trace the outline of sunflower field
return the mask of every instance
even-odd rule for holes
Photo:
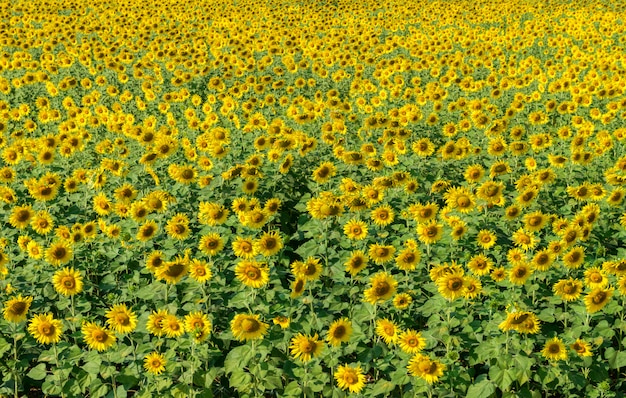
[[[0,397],[347,397],[624,397],[626,393],[626,5],[625,1],[454,0],[197,0],[193,1],[15,0],[0,4],[0,332]]]

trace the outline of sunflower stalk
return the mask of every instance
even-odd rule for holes
[[[57,345],[55,342],[53,345],[53,350],[54,352],[56,369],[58,373],[57,374],[58,382],[62,398],[65,398],[65,394],[63,390],[63,382],[61,378],[59,362],[58,357],[58,352]]]

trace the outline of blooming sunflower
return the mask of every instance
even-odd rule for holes
[[[389,205],[383,205],[378,207],[371,212],[371,219],[376,225],[380,227],[384,227],[392,223],[394,219],[394,213],[392,209]]]
[[[537,239],[532,232],[526,232],[522,227],[512,234],[512,239],[514,244],[523,251],[527,251],[532,249],[538,244]]]
[[[349,272],[353,276],[357,275],[359,271],[363,270],[367,265],[369,258],[364,252],[360,250],[356,250],[351,252],[350,256],[344,264],[346,272]]]
[[[393,304],[395,308],[399,310],[403,310],[409,307],[411,304],[413,300],[411,296],[407,293],[400,293],[395,296],[393,300]]]
[[[189,259],[186,257],[177,256],[175,260],[171,261],[165,262],[163,266],[158,269],[156,273],[156,277],[160,280],[164,280],[167,284],[176,284],[188,273],[189,269]]]
[[[439,224],[434,220],[432,220],[427,223],[418,224],[417,229],[417,233],[420,241],[426,244],[434,244],[442,238],[443,232],[443,225]]]
[[[563,255],[562,260],[565,266],[571,269],[576,269],[580,267],[584,263],[585,253],[583,248],[579,246],[575,246],[569,251]]]
[[[302,295],[303,292],[306,285],[306,280],[299,278],[296,279],[296,280],[292,282],[290,286],[292,291],[291,292],[290,297],[292,298],[296,298]]]
[[[178,213],[169,220],[166,225],[165,229],[168,235],[172,238],[178,240],[184,240],[189,236],[191,231],[189,225],[189,219],[187,215],[182,213]]]
[[[411,358],[407,367],[409,373],[413,376],[418,377],[424,380],[429,384],[436,382],[439,378],[443,376],[443,373],[446,367],[438,361],[430,359],[429,357],[419,353]]]
[[[63,331],[63,327],[61,321],[53,318],[53,314],[45,313],[35,315],[29,322],[28,330],[40,344],[50,344],[59,343],[61,335]]]
[[[378,319],[376,322],[376,328],[375,330],[376,334],[384,340],[386,344],[396,343],[398,339],[400,331],[397,325],[388,319],[384,318],[385,319]]]
[[[82,280],[80,273],[72,268],[64,268],[58,271],[54,274],[52,279],[53,285],[56,291],[60,294],[67,296],[71,296],[80,293],[82,290],[83,285]]]
[[[31,205],[27,205],[25,206],[17,206],[12,209],[11,214],[9,218],[9,223],[15,228],[22,229],[29,225],[30,222],[34,215],[34,212]]]
[[[407,271],[411,271],[416,269],[417,265],[421,259],[421,253],[415,249],[408,247],[399,252],[399,253],[395,260],[397,267],[402,270]]]
[[[572,301],[578,299],[582,293],[583,283],[579,280],[571,278],[566,280],[563,279],[558,281],[553,287],[553,291],[556,295],[560,297],[565,301]]]
[[[45,254],[45,260],[52,265],[57,266],[64,264],[68,262],[72,259],[73,255],[72,249],[67,243],[62,241],[57,242],[53,243],[46,249]]]
[[[138,230],[136,236],[136,240],[143,242],[147,241],[154,237],[158,233],[159,227],[157,223],[153,220],[149,220],[142,225]]]
[[[370,244],[368,253],[370,258],[377,264],[383,264],[389,261],[393,258],[395,251],[395,247],[391,245],[381,245],[377,243],[375,244]]]
[[[283,247],[283,242],[279,232],[275,231],[265,232],[254,244],[254,248],[256,252],[266,257],[272,256],[278,253]]]
[[[32,229],[37,233],[41,235],[46,235],[52,230],[54,226],[54,222],[51,215],[46,211],[39,211],[32,219],[30,223]]]
[[[161,321],[161,325],[162,331],[168,338],[175,338],[183,335],[185,331],[184,325],[178,317],[174,314],[166,314]]]
[[[605,289],[601,288],[597,288],[592,291],[585,296],[584,300],[586,307],[588,313],[594,313],[601,310],[610,300],[612,296],[613,292],[613,288]]]
[[[350,392],[358,394],[365,387],[366,379],[365,375],[364,375],[360,366],[352,367],[347,365],[339,365],[334,375],[336,381],[339,388],[343,390],[349,390]]]
[[[439,293],[448,300],[454,300],[465,295],[467,291],[467,284],[464,277],[457,273],[453,273],[444,275],[437,279],[436,283],[437,283]]]
[[[230,324],[232,333],[237,340],[242,341],[261,339],[267,332],[269,325],[261,321],[259,315],[251,314],[236,314]]]
[[[292,338],[289,346],[291,353],[295,358],[299,358],[302,362],[307,362],[314,358],[319,356],[324,347],[324,343],[318,339],[318,334],[311,336],[300,333]]]
[[[401,349],[405,352],[411,354],[416,354],[423,350],[426,346],[426,339],[418,332],[412,329],[408,329],[400,333],[398,337],[398,343]]]
[[[507,312],[507,316],[505,320],[499,324],[499,328],[504,331],[515,330],[521,333],[528,334],[535,334],[539,332],[540,328],[540,321],[534,313],[526,311],[518,311],[510,313]]]
[[[165,369],[167,362],[163,355],[157,352],[153,352],[145,356],[144,361],[144,369],[148,372],[157,375],[161,374]]]
[[[28,312],[30,308],[33,298],[29,296],[23,297],[19,294],[18,296],[8,300],[4,305],[3,312],[4,319],[10,322],[15,323],[19,323],[25,320]]]
[[[283,316],[277,316],[273,318],[273,322],[275,325],[279,325],[281,328],[282,329],[286,329],[290,324],[290,318]]]
[[[593,355],[593,353],[591,349],[591,345],[585,341],[581,339],[577,339],[574,343],[570,345],[570,348],[574,351],[575,351],[578,356],[583,357],[588,357]]]
[[[497,240],[496,236],[493,232],[486,230],[481,230],[478,234],[476,240],[479,246],[486,250],[489,249],[495,245]]]
[[[199,282],[204,283],[211,279],[213,274],[210,268],[210,264],[209,264],[204,261],[196,259],[192,259],[189,264],[189,273],[190,277]]]
[[[137,323],[137,317],[135,313],[128,309],[125,304],[118,304],[120,305],[115,305],[107,311],[105,315],[107,319],[107,323],[111,329],[118,333],[122,334],[126,334],[131,332],[136,329]]]
[[[302,279],[306,281],[313,281],[317,280],[320,276],[323,270],[322,266],[319,259],[312,257],[308,257],[305,262],[299,261],[295,261],[291,264],[291,268],[293,273],[297,278]]]
[[[252,238],[247,237],[243,237],[237,236],[232,243],[232,248],[235,256],[242,258],[247,259],[253,258],[256,254],[254,247],[254,243]]]
[[[224,249],[224,241],[221,236],[217,233],[209,233],[209,234],[202,236],[200,240],[198,245],[198,249],[202,251],[205,255],[213,256],[217,254]]]
[[[491,270],[494,264],[494,262],[488,257],[482,254],[474,255],[467,264],[467,266],[472,273],[478,276],[482,276],[488,274]]]
[[[609,281],[606,275],[602,269],[598,267],[593,267],[585,270],[584,276],[585,278],[585,284],[588,288],[593,289],[600,288],[604,288],[608,285]]]
[[[330,325],[326,339],[330,345],[335,346],[339,346],[343,342],[349,342],[352,332],[352,326],[350,321],[346,318],[342,318],[337,320],[336,320]]]
[[[105,351],[116,343],[116,338],[113,332],[93,322],[89,322],[87,323],[83,323],[81,329],[83,337],[89,348],[98,350],[99,351]]]
[[[162,323],[165,318],[169,315],[168,311],[164,309],[159,310],[151,313],[148,318],[146,325],[146,329],[152,334],[158,337],[165,334]]]
[[[398,283],[392,276],[385,272],[379,272],[370,279],[371,287],[364,291],[365,301],[373,305],[380,301],[385,301],[392,297],[396,290]]]
[[[551,361],[567,360],[568,354],[565,346],[561,339],[555,336],[552,340],[547,341],[542,351],[542,356]]]
[[[352,219],[345,224],[343,229],[344,233],[349,239],[354,240],[361,240],[367,237],[368,231],[367,224],[361,220]]]
[[[517,264],[510,270],[509,275],[509,279],[511,283],[518,285],[523,285],[531,274],[533,273],[533,271],[529,264],[525,263],[526,262],[522,262]]]
[[[200,312],[192,312],[185,316],[184,320],[184,324],[185,330],[193,335],[194,341],[198,343],[203,341],[210,334],[212,325],[207,315]]]
[[[235,276],[245,285],[254,288],[260,288],[269,282],[269,267],[265,264],[250,260],[243,260],[238,262],[235,268]]]

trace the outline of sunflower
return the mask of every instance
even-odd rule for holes
[[[606,289],[600,288],[596,288],[585,296],[584,300],[586,308],[588,313],[594,313],[601,310],[610,300],[612,296],[613,292],[613,288]]]
[[[396,343],[398,339],[400,331],[397,325],[390,320],[386,318],[382,319],[378,319],[376,322],[376,327],[375,331],[377,335],[383,339],[386,344]]]
[[[385,263],[391,260],[394,256],[395,251],[395,247],[391,245],[382,245],[375,243],[377,244],[370,244],[368,254],[370,259],[372,259],[375,263],[380,265]]]
[[[395,260],[397,266],[400,270],[409,271],[415,270],[417,266],[421,259],[421,253],[415,249],[408,247],[399,252],[399,253]]]
[[[291,292],[290,297],[292,298],[296,298],[302,295],[304,291],[304,289],[306,285],[306,280],[301,278],[297,278],[296,280],[292,282],[290,286],[291,288]]]
[[[497,239],[496,235],[492,232],[487,230],[481,230],[478,234],[476,240],[479,246],[486,250],[491,248],[492,247],[496,244]]]
[[[486,256],[482,254],[474,255],[467,264],[467,266],[472,273],[478,276],[482,276],[488,274],[491,270],[494,264],[492,260]]]
[[[60,294],[67,296],[71,296],[80,293],[83,286],[81,274],[73,268],[64,268],[58,271],[54,274],[52,279],[53,285],[56,291]]]
[[[442,238],[443,234],[443,225],[439,224],[434,220],[432,220],[427,223],[419,224],[417,227],[417,233],[420,241],[426,244],[434,244]]]
[[[585,255],[584,248],[580,247],[581,246],[576,246],[570,250],[570,251],[563,255],[562,260],[565,266],[571,269],[576,269],[580,267],[584,262]]]
[[[409,373],[413,376],[418,377],[424,380],[429,384],[437,382],[439,378],[443,376],[443,373],[446,367],[438,361],[430,359],[429,357],[418,353],[411,358],[407,367]]]
[[[89,322],[87,323],[83,323],[81,330],[85,341],[90,349],[95,349],[99,351],[104,351],[111,347],[115,344],[116,340],[115,334],[111,331],[93,322]]]
[[[160,323],[161,325],[163,335],[164,334],[169,338],[174,338],[182,336],[185,332],[184,325],[182,321],[174,314],[169,314],[164,316]]]
[[[396,290],[398,283],[393,277],[385,272],[379,272],[370,279],[371,287],[364,291],[365,301],[373,305],[380,301],[385,301],[392,297]]]
[[[192,312],[185,316],[184,321],[184,327],[187,332],[192,334],[195,342],[197,343],[201,342],[207,338],[211,331],[212,325],[206,314],[202,314],[201,312]]]
[[[346,318],[342,318],[337,320],[336,320],[330,325],[326,339],[330,345],[335,346],[339,346],[343,342],[347,343],[350,339],[353,329],[350,321]]]
[[[540,271],[545,271],[549,269],[555,259],[554,255],[547,249],[543,249],[545,250],[538,251],[534,256],[531,263],[533,268]]]
[[[411,305],[413,299],[410,294],[404,293],[399,293],[394,297],[393,302],[394,307],[399,310],[403,310],[407,308]]]
[[[213,256],[217,254],[223,250],[224,246],[224,241],[220,234],[216,233],[210,233],[201,237],[198,245],[198,249],[208,256]]]
[[[138,230],[136,235],[136,239],[142,242],[145,242],[157,235],[159,227],[157,223],[153,220],[149,220],[142,225]]]
[[[40,259],[43,255],[43,250],[41,246],[36,241],[32,240],[33,241],[28,242],[26,249],[27,252],[29,256],[30,257],[34,259]]]
[[[161,268],[157,269],[156,274],[157,279],[162,280],[169,284],[176,284],[188,273],[189,269],[189,261],[187,257],[182,257],[178,256],[172,261],[165,262]]]
[[[52,313],[36,314],[29,322],[28,330],[40,344],[54,344],[59,342],[63,330],[63,326],[60,320],[54,319]]]
[[[523,217],[523,221],[527,230],[531,232],[537,232],[541,230],[545,226],[549,219],[550,218],[539,211],[536,211],[531,213],[527,214]]]
[[[475,183],[479,181],[484,176],[485,172],[485,171],[482,165],[476,164],[474,164],[467,167],[464,173],[464,177],[467,182],[470,183]]]
[[[510,270],[509,275],[509,279],[511,283],[518,285],[523,285],[531,274],[534,272],[528,263],[523,262],[517,264]]]
[[[19,323],[26,320],[26,316],[30,308],[33,298],[29,296],[23,297],[19,294],[18,296],[8,300],[4,305],[3,312],[4,319],[10,322],[15,323]]]
[[[313,180],[319,184],[322,184],[326,182],[335,175],[337,171],[335,165],[331,162],[323,162],[318,168],[313,171],[312,176]]]
[[[258,209],[254,209],[249,212],[245,214],[243,224],[252,228],[259,229],[269,221],[269,216],[264,210]]]
[[[52,230],[54,226],[54,222],[51,215],[46,211],[39,211],[36,215],[32,217],[30,224],[32,229],[37,233],[41,235],[46,235]]]
[[[290,323],[290,318],[283,316],[275,316],[272,321],[276,325],[278,325],[282,328],[280,329],[285,329],[289,327]]]
[[[306,281],[312,281],[317,280],[320,276],[323,270],[322,266],[319,259],[312,257],[308,257],[305,262],[299,261],[295,261],[291,264],[291,268],[293,273],[297,278],[302,279]]]
[[[367,224],[362,221],[354,219],[349,220],[344,226],[343,230],[345,235],[350,239],[355,240],[361,240],[367,237],[368,231]]]
[[[400,333],[398,337],[398,343],[401,349],[405,352],[409,354],[416,354],[423,350],[426,346],[426,340],[421,333],[416,331],[412,329],[408,329]]]
[[[199,222],[206,225],[213,226],[219,225],[225,222],[229,215],[229,211],[222,205],[216,203],[204,202],[200,202],[199,206],[198,217]]]
[[[553,287],[553,292],[564,300],[567,301],[572,301],[577,299],[581,295],[583,286],[582,282],[579,280],[570,278],[566,280],[563,279],[558,281]]]
[[[463,188],[455,187],[448,190],[444,196],[447,206],[451,208],[455,209],[462,213],[469,213],[474,209],[475,205],[475,197],[467,188]]]
[[[361,366],[352,367],[347,365],[339,365],[337,369],[334,373],[334,377],[337,382],[338,387],[343,390],[349,390],[350,392],[358,394],[365,386],[366,381],[366,377],[363,373]]]
[[[254,247],[254,243],[252,238],[247,237],[243,237],[237,236],[231,245],[235,256],[242,258],[247,259],[253,258],[256,254]]]
[[[410,214],[415,221],[420,224],[427,223],[435,218],[439,210],[439,206],[434,203],[430,202],[426,204],[417,203],[409,206],[408,210]]]
[[[464,296],[467,299],[474,299],[478,297],[482,292],[482,285],[479,279],[473,277],[467,276],[469,277],[465,277],[466,285],[466,292]]]
[[[618,281],[617,283],[617,287],[619,292],[622,296],[626,296],[626,276],[622,276]]]
[[[486,181],[479,187],[476,194],[479,198],[484,200],[490,205],[499,205],[503,204],[503,199],[502,195],[504,191],[504,185],[502,182]]]
[[[542,351],[542,356],[547,359],[551,361],[567,360],[568,356],[566,348],[561,339],[555,336],[555,337],[547,342],[546,343]]]
[[[394,213],[392,209],[389,205],[382,205],[375,209],[371,212],[371,216],[372,220],[377,226],[382,227],[386,226],[392,223],[394,219]]]
[[[162,251],[156,250],[158,251],[153,251],[147,258],[145,262],[145,266],[150,272],[155,273],[160,267],[164,265],[165,262]]]
[[[586,287],[593,289],[600,288],[604,288],[608,285],[609,281],[606,275],[602,269],[598,267],[592,267],[585,270],[584,274]]]
[[[454,300],[465,295],[467,291],[467,284],[464,277],[457,273],[452,273],[444,275],[437,279],[436,283],[438,287],[438,290],[441,295],[448,300]]]
[[[204,261],[196,259],[192,259],[189,264],[189,273],[190,277],[197,281],[197,282],[204,283],[211,279],[213,275],[209,264]]]
[[[255,252],[260,254],[266,257],[272,256],[278,253],[283,247],[283,242],[279,232],[277,231],[271,231],[269,232],[265,232],[254,244],[254,248]]]
[[[235,338],[239,341],[262,339],[268,329],[269,325],[261,321],[259,315],[251,314],[236,314],[230,324],[231,330]]]
[[[265,264],[250,260],[241,260],[236,264],[235,273],[236,277],[245,285],[254,288],[260,288],[269,282],[269,267]]]
[[[531,232],[526,232],[522,227],[513,233],[512,237],[513,243],[523,251],[527,251],[532,249],[536,246],[538,242],[536,236]]]
[[[57,266],[64,264],[70,261],[73,257],[73,253],[71,248],[66,242],[58,241],[53,243],[46,249],[45,254],[45,260],[52,265]]]
[[[126,334],[131,332],[136,329],[137,323],[137,317],[135,313],[128,309],[125,304],[118,304],[120,305],[115,305],[106,312],[105,315],[107,319],[106,323],[108,324],[111,329],[118,333],[122,334]]]
[[[178,213],[169,220],[166,225],[165,229],[168,235],[172,238],[178,240],[183,240],[187,238],[190,234],[189,219],[187,215],[182,213]]]
[[[588,357],[593,355],[593,353],[591,349],[591,345],[585,341],[581,339],[577,339],[574,343],[570,345],[570,348],[574,351],[575,351],[578,356],[583,357]]]
[[[168,311],[166,309],[162,309],[155,312],[153,311],[148,317],[146,325],[146,329],[152,334],[158,337],[165,334],[162,323],[165,318],[169,315]]]
[[[526,311],[518,311],[510,313],[507,312],[507,316],[505,320],[499,324],[499,328],[503,331],[515,330],[521,333],[528,334],[535,334],[539,332],[540,328],[540,321],[534,313]]]
[[[351,252],[350,256],[344,264],[346,271],[348,272],[353,276],[357,276],[358,272],[362,270],[366,267],[369,260],[368,256],[364,252],[360,250],[356,250]]]
[[[153,352],[145,356],[144,361],[144,369],[148,372],[157,375],[161,374],[165,369],[167,362],[164,356],[157,352]]]

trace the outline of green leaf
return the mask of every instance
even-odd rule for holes
[[[34,380],[43,380],[47,375],[46,365],[44,364],[38,364],[38,365],[30,370],[27,375],[30,378]]]
[[[502,369],[497,366],[495,366],[490,369],[489,373],[489,377],[501,390],[506,391],[508,390],[513,381],[513,378],[510,370],[506,369]]]
[[[374,385],[371,392],[370,391],[371,396],[385,395],[385,396],[392,392],[396,387],[397,386],[393,383],[387,380],[381,379]]]
[[[8,343],[5,339],[0,337],[0,356],[1,358],[3,354],[8,351],[12,348],[10,343]]]
[[[255,354],[248,345],[244,345],[237,347],[233,348],[227,355],[224,362],[224,368],[227,374],[232,373],[236,371],[240,371],[246,366],[247,366],[250,360]]]
[[[284,390],[284,396],[295,396],[300,397],[302,394],[302,390],[300,386],[296,381],[293,381],[287,385]]]
[[[496,388],[492,382],[488,379],[484,379],[477,383],[470,386],[467,392],[466,398],[487,398],[491,396],[496,393]]]
[[[82,369],[88,373],[93,374],[98,374],[100,371],[101,363],[102,363],[100,359],[98,357],[98,360],[94,360],[86,363],[82,366]]]
[[[229,383],[231,387],[240,390],[246,391],[251,381],[251,375],[241,370],[233,371],[229,379]]]

